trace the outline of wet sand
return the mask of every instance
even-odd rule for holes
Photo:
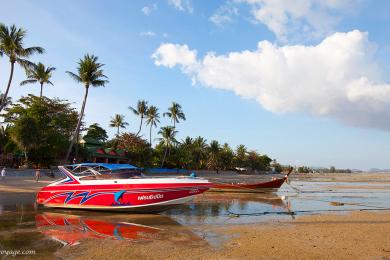
[[[388,259],[390,255],[390,213],[361,213],[342,215],[324,215],[299,217],[295,220],[288,221],[268,222],[260,224],[242,225],[216,228],[212,230],[229,238],[221,247],[213,247],[201,240],[191,240],[187,237],[182,239],[173,237],[169,239],[150,242],[131,243],[112,241],[90,241],[77,248],[68,248],[60,254],[82,259],[96,259],[109,258],[124,259],[128,258],[151,259],[320,259]]]
[[[334,174],[323,176],[294,176],[290,185],[285,184],[278,194],[269,194],[243,195],[228,193],[209,193],[199,196],[193,203],[160,215],[141,215],[98,213],[79,211],[49,211],[33,209],[32,205],[36,191],[50,181],[48,177],[37,183],[26,177],[10,177],[4,182],[0,182],[0,206],[5,205],[0,215],[0,248],[16,249],[22,245],[35,248],[38,254],[30,257],[41,259],[63,258],[78,259],[126,259],[130,258],[151,259],[314,259],[390,259],[390,210],[382,210],[390,207],[390,174],[363,174],[338,176]],[[121,227],[122,233],[114,233],[110,236],[96,238],[96,229],[84,224],[99,221],[99,227]],[[37,222],[42,216],[49,219],[53,216],[63,218],[62,223],[78,221],[83,224],[60,226],[43,226]],[[311,215],[291,215],[278,213],[298,212],[307,209]],[[267,212],[276,214],[251,216],[255,212]],[[331,210],[340,210],[337,214],[330,214]],[[247,214],[230,215],[230,212]],[[22,202],[30,207],[20,206]],[[367,209],[378,211],[359,211]],[[68,241],[75,241],[71,246]],[[129,232],[126,234],[126,224]],[[126,240],[126,235],[132,238]]]

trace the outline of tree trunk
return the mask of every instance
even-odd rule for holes
[[[143,116],[141,116],[141,120],[139,129],[136,135],[137,136],[138,136],[141,130],[143,122]]]
[[[1,101],[0,106],[0,113],[5,105],[6,100],[8,95],[9,90],[12,82],[14,70],[14,64],[16,63],[11,61],[10,64],[11,62],[11,69],[9,78],[6,90]]]
[[[167,155],[168,147],[168,146],[166,146],[166,147],[163,159],[161,166],[162,169],[163,166]]]
[[[43,82],[41,82],[40,85],[40,97],[42,100],[43,88]]]
[[[152,123],[150,126],[150,147],[152,147],[152,140],[151,142],[152,136]]]
[[[119,125],[117,128],[117,138],[119,138]]]
[[[71,142],[68,149],[65,159],[65,161],[68,161],[70,154],[77,136],[79,135],[79,132],[83,116],[84,116],[84,113],[86,102],[88,95],[89,86],[87,85],[86,84],[85,89],[86,87],[85,94],[81,110],[79,119],[77,124],[76,129],[72,137]]]
[[[24,149],[25,163],[25,164],[28,168],[28,158],[27,149]]]

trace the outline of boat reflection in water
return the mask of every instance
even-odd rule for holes
[[[46,236],[61,243],[65,246],[71,246],[79,244],[83,239],[101,239],[124,240],[148,240],[155,239],[162,229],[154,227],[139,224],[124,222],[114,222],[108,221],[103,218],[97,218],[54,213],[45,213],[36,215],[36,223],[38,230]]]

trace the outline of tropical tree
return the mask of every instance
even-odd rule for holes
[[[77,82],[83,84],[85,88],[85,92],[83,101],[80,113],[78,122],[69,146],[65,159],[67,161],[72,150],[75,141],[79,134],[81,124],[83,117],[89,90],[89,87],[99,87],[104,86],[109,82],[106,75],[104,75],[102,68],[104,64],[98,62],[98,57],[93,55],[86,54],[82,59],[80,59],[78,63],[77,74],[69,71],[66,71],[67,74]]]
[[[229,143],[224,143],[224,145],[222,147],[220,154],[220,158],[222,166],[224,170],[231,169],[233,166],[234,153],[233,151],[228,144]]]
[[[147,116],[148,108],[148,102],[143,100],[139,100],[136,108],[129,106],[129,108],[135,115],[140,117],[140,124],[138,132],[137,131],[136,136],[138,136],[141,131],[143,122],[143,119]]]
[[[150,106],[146,114],[146,124],[150,126],[150,148],[152,145],[152,126],[157,127],[157,123],[160,123],[159,119],[160,117],[158,110],[158,108],[154,106]]]
[[[236,166],[241,167],[242,167],[246,166],[247,158],[247,153],[248,153],[247,149],[244,144],[243,146],[242,144],[240,145],[238,145],[236,149],[235,156]]]
[[[53,84],[50,80],[52,75],[52,71],[56,70],[55,69],[55,68],[50,66],[46,67],[45,66],[45,65],[39,62],[38,64],[33,64],[31,68],[26,70],[27,78],[28,79],[23,81],[19,84],[22,85],[20,86],[28,84],[39,83],[40,85],[40,96],[42,99],[43,89],[43,85],[45,84],[49,84],[53,85]]]
[[[4,98],[4,94],[0,93],[0,101],[2,101],[2,103],[0,103],[0,112],[7,107],[12,104],[12,100],[11,97],[8,97]]]
[[[171,126],[164,126],[166,127],[161,127],[160,131],[158,132],[162,137],[158,139],[164,145],[165,149],[164,156],[161,165],[162,168],[164,164],[168,153],[168,152],[174,143],[177,143],[177,140],[175,138],[177,131]]]
[[[125,127],[129,124],[124,120],[124,115],[117,114],[113,117],[111,117],[110,126],[110,127],[114,127],[117,128],[117,137],[119,137],[120,129],[121,128],[127,128]]]
[[[197,169],[200,169],[203,165],[203,161],[207,155],[207,140],[202,137],[198,136],[200,137],[195,138],[193,142],[193,146],[194,162],[196,166]]]
[[[99,125],[98,123],[93,123],[95,124],[91,124],[87,129],[87,132],[84,138],[90,138],[100,142],[105,142],[108,138],[108,136],[106,130]]]
[[[9,58],[10,66],[10,73],[6,89],[2,98],[0,105],[0,113],[5,106],[5,104],[10,89],[13,77],[15,63],[19,64],[25,69],[26,69],[32,66],[31,62],[27,60],[30,56],[36,53],[40,54],[44,52],[44,48],[35,46],[26,48],[23,46],[25,37],[27,33],[23,28],[17,28],[14,24],[8,27],[3,24],[0,24],[0,48],[1,52]]]
[[[152,151],[147,141],[139,137],[132,133],[122,133],[117,139],[117,148],[126,150],[128,156],[135,165],[144,167],[145,166],[150,166]]]
[[[25,115],[15,122],[15,123],[11,130],[11,138],[23,152],[25,157],[25,165],[28,165],[28,155],[31,150],[39,145],[40,137],[40,133],[38,124],[36,120],[32,117]]]
[[[78,120],[78,114],[71,106],[71,104],[63,100],[55,99],[50,99],[43,96],[42,98],[32,95],[26,97],[22,97],[18,101],[13,103],[3,116],[5,121],[9,126],[7,131],[9,134],[14,133],[14,137],[11,141],[15,140],[16,136],[22,136],[14,132],[23,129],[30,132],[32,140],[39,138],[35,145],[30,147],[28,160],[34,162],[46,165],[53,162],[60,157],[64,157],[70,138]],[[31,130],[18,121],[23,121],[26,116],[35,124],[38,129],[38,135],[33,134],[35,127]],[[18,146],[22,150],[21,141]],[[12,146],[8,139],[8,146]],[[16,126],[19,130],[15,130]],[[21,138],[23,143],[23,138]]]
[[[183,113],[181,105],[175,102],[173,102],[171,107],[168,108],[168,112],[166,112],[162,115],[168,117],[172,120],[173,124],[173,128],[175,128],[176,123],[177,123],[181,122],[178,120],[186,120],[185,114]]]
[[[215,140],[212,140],[208,148],[209,157],[208,166],[211,169],[218,169],[219,165],[220,155],[221,148],[219,142]]]

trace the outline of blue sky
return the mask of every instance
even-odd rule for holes
[[[227,142],[234,147],[241,143],[286,164],[320,166],[330,166],[368,169],[373,167],[390,168],[390,73],[390,39],[390,2],[385,0],[278,1],[262,0],[212,1],[179,0],[155,1],[6,1],[1,0],[0,22],[10,25],[14,23],[28,30],[26,45],[39,45],[46,49],[46,54],[32,57],[33,61],[40,61],[57,68],[53,76],[54,86],[47,86],[44,90],[47,96],[68,99],[79,109],[84,89],[65,74],[66,70],[75,71],[77,60],[86,53],[95,54],[105,66],[105,72],[111,82],[104,88],[92,89],[87,103],[86,118],[87,123],[97,122],[114,134],[115,130],[108,127],[110,117],[117,113],[125,115],[129,124],[128,131],[136,131],[139,122],[127,108],[142,98],[159,107],[161,115],[173,101],[181,103],[188,120],[178,125],[179,139],[189,136],[203,136],[209,141],[215,139],[222,143]],[[10,95],[15,99],[30,92],[38,95],[40,87],[32,85],[20,87],[18,83],[26,77],[21,69],[17,67]],[[9,71],[7,60],[2,58],[0,62],[0,86],[5,86]],[[162,125],[170,124],[168,119],[161,118]]]

